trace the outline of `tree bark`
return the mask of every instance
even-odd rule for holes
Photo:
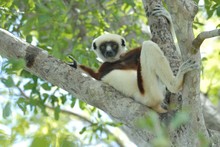
[[[173,146],[201,146],[201,142],[198,137],[198,134],[202,134],[205,138],[209,137],[204,121],[202,113],[202,109],[199,97],[200,89],[199,91],[200,79],[200,72],[199,71],[195,72],[190,72],[185,75],[185,82],[183,87],[182,100],[183,101],[182,106],[183,109],[189,109],[189,114],[191,118],[188,123],[181,127],[182,131],[178,131],[170,132],[170,136]],[[190,57],[195,59],[199,64],[200,60],[200,52],[193,56],[190,50],[192,47],[192,41],[194,38],[192,26],[194,16],[197,12],[197,6],[193,1],[189,0],[182,0],[178,1],[166,0],[167,4],[171,11],[172,16],[175,18],[174,21],[176,25],[179,29],[177,34],[181,34],[176,38],[178,38],[183,59],[184,60]],[[153,36],[152,39],[160,46],[162,51],[164,51],[165,55],[168,59],[172,58],[172,51],[176,51],[171,47],[172,42],[171,42],[169,37],[164,36],[161,32],[161,28],[167,28],[167,22],[160,21],[160,18],[156,19],[149,17],[149,21]],[[161,0],[143,0],[145,4],[145,9],[147,14],[151,14],[153,8],[157,5],[162,5]],[[174,66],[170,65],[172,69],[177,69],[177,64]],[[166,54],[169,50],[170,53]],[[164,32],[168,29],[164,29],[166,30],[162,32]]]
[[[142,132],[142,129],[136,127],[135,121],[147,115],[147,112],[151,111],[149,108],[134,101],[133,99],[126,97],[113,88],[99,81],[96,81],[88,77],[83,76],[80,70],[75,70],[67,64],[53,57],[48,55],[47,51],[41,49],[33,46],[17,38],[8,32],[0,28],[0,54],[7,58],[20,59],[24,59],[26,63],[25,69],[31,73],[67,91],[71,94],[83,101],[102,110],[111,116],[114,120],[122,122],[127,128],[128,132],[132,132],[132,136],[140,142],[136,142],[136,143],[144,145],[149,143],[144,136],[146,136],[147,130]]]
[[[202,146],[201,141],[194,139],[197,138],[199,134],[207,138],[209,137],[206,126],[205,127],[204,116],[203,118],[201,103],[199,98],[200,96],[200,71],[196,71],[198,72],[191,72],[185,75],[185,83],[183,89],[183,106],[184,108],[189,110],[190,120],[185,131],[186,135],[187,138],[182,141],[188,140],[187,141],[188,143],[192,145],[189,146]],[[177,28],[179,28],[177,34],[179,34],[177,37],[179,41],[180,46],[183,57],[183,59],[190,58],[194,58],[199,64],[201,60],[200,52],[195,53],[197,54],[192,54],[192,41],[194,40],[193,25],[193,21],[196,14],[198,10],[198,6],[193,2],[195,1],[187,0],[175,1],[175,2],[168,0],[167,4],[171,11],[172,16],[176,15],[174,16]],[[173,11],[176,10],[181,10],[181,12],[179,13]],[[174,8],[173,10],[171,9]]]

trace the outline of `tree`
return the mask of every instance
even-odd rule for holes
[[[110,7],[117,8],[116,2],[95,3],[89,1],[85,2],[89,7],[85,10],[82,3],[70,1],[55,1],[52,3],[48,1],[44,1],[35,3],[30,0],[28,1],[29,10],[25,2],[16,1],[6,2],[3,4],[1,17],[5,19],[2,23],[3,28],[10,30],[14,35],[2,29],[0,32],[0,53],[8,58],[17,59],[22,59],[19,63],[14,60],[8,62],[13,68],[9,66],[5,66],[4,70],[8,73],[12,73],[16,72],[19,76],[31,79],[22,87],[23,83],[10,77],[2,78],[2,82],[8,87],[16,87],[23,96],[17,100],[18,106],[26,113],[28,104],[35,111],[41,110],[44,114],[48,114],[46,108],[53,108],[55,112],[55,118],[59,119],[59,112],[62,110],[61,105],[65,103],[67,98],[71,98],[72,105],[75,105],[75,99],[67,94],[56,96],[55,91],[51,87],[58,87],[63,89],[73,96],[85,102],[102,110],[111,116],[113,120],[123,123],[123,129],[130,138],[133,141],[139,146],[146,146],[152,144],[156,146],[206,146],[210,143],[215,146],[219,145],[220,134],[212,130],[207,131],[203,116],[202,109],[199,98],[200,96],[199,82],[200,72],[191,72],[186,75],[182,94],[175,95],[171,94],[171,99],[170,104],[174,105],[176,110],[166,114],[162,115],[155,114],[152,110],[119,93],[118,91],[103,83],[81,75],[81,70],[74,70],[64,62],[56,58],[64,59],[66,55],[71,53],[76,57],[82,54],[88,55],[84,58],[77,58],[79,62],[98,67],[93,56],[80,49],[87,47],[82,42],[90,43],[91,38],[97,31],[100,35],[105,29],[114,32],[123,33],[132,30],[131,37],[141,41],[145,40],[144,34],[140,35],[140,30],[137,26],[141,24],[135,23],[143,19],[142,12],[141,3],[136,4],[130,1],[125,1],[121,4],[122,10],[119,14],[118,9],[112,9],[109,12]],[[200,58],[199,47],[204,39],[220,35],[220,31],[204,32],[194,39],[193,28],[193,21],[198,9],[196,3],[190,0],[173,1],[169,0],[165,3],[173,18],[178,41],[181,49],[182,56],[184,60],[191,56],[200,63]],[[174,73],[179,65],[180,60],[173,50],[174,43],[169,31],[169,25],[166,19],[162,17],[152,17],[150,14],[156,4],[162,4],[160,0],[143,0],[144,9],[147,15],[152,34],[152,40],[156,42],[161,48],[169,60]],[[218,13],[219,2],[206,2],[209,6]],[[128,17],[122,20],[123,12],[126,14],[131,13],[135,13],[136,21],[133,21]],[[49,145],[47,138],[43,138],[37,137],[33,142],[38,139]],[[17,38],[13,35],[24,36],[28,43]],[[5,107],[5,114],[10,106],[9,102]],[[39,92],[40,88],[50,92],[49,93]],[[30,96],[26,96],[26,90],[31,90]],[[117,24],[107,23],[114,20],[118,20]],[[128,24],[138,25],[129,29]],[[95,125],[97,130],[101,130],[102,126]],[[92,5],[104,10],[92,9]],[[137,44],[131,38],[130,45]],[[6,8],[13,8],[14,14],[9,13],[11,10]],[[46,101],[50,101],[50,106],[46,105]],[[179,111],[187,108],[189,111]],[[93,19],[93,15],[97,16],[96,20]],[[26,71],[27,71],[37,76],[30,75]],[[57,30],[55,31],[50,30],[50,27]],[[37,47],[29,44],[29,43],[39,46]],[[40,81],[37,77],[44,79]],[[80,102],[83,108],[84,103]],[[119,28],[116,32],[114,28]],[[182,120],[177,118],[182,116]],[[82,134],[86,128],[81,131]],[[47,80],[50,84],[43,80]],[[50,91],[54,92],[52,95]]]

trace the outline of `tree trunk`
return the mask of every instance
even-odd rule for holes
[[[204,119],[202,113],[201,105],[199,99],[199,94],[200,92],[199,87],[200,71],[196,72],[192,72],[185,75],[185,81],[183,89],[182,98],[183,103],[182,104],[182,109],[189,109],[189,114],[191,118],[187,124],[181,126],[180,129],[185,131],[178,131],[178,130],[170,132],[170,136],[173,146],[201,146],[198,136],[200,134],[206,138],[208,138],[208,134],[204,123]],[[185,1],[174,1],[168,0],[167,3],[168,7],[173,11],[172,16],[176,15],[174,21],[177,27],[175,28],[180,28],[178,34],[179,34],[178,39],[180,42],[180,47],[183,59],[184,60],[192,56],[197,62],[200,62],[200,52],[193,56],[190,51],[194,37],[192,27],[193,19],[197,11],[197,6],[191,0]],[[161,28],[169,28],[167,22],[160,21],[161,18],[155,19],[149,17],[150,26],[153,33],[152,39],[160,46],[162,51],[164,51],[165,55],[172,64],[173,52],[175,51],[172,47],[173,42],[170,41],[170,37],[166,37],[170,34],[167,33],[163,35],[165,31],[161,32]],[[146,13],[150,14],[155,5],[162,4],[161,0],[144,0]],[[173,67],[171,63],[171,69],[177,69],[177,63]],[[174,13],[176,9],[178,12]]]

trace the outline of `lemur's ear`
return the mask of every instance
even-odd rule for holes
[[[126,46],[126,42],[125,39],[121,39],[121,45],[125,47]]]
[[[97,48],[97,46],[95,42],[93,42],[92,45],[92,49],[96,50]]]

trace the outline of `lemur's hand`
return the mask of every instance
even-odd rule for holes
[[[169,23],[172,23],[172,19],[169,13],[164,7],[160,5],[156,5],[152,12],[152,15],[155,16],[163,16],[168,19]]]
[[[171,32],[175,43],[176,49],[179,55],[181,56],[181,52],[179,47],[178,42],[174,28],[173,22],[170,14],[164,7],[160,5],[156,5],[151,14],[151,15],[156,16],[156,17],[161,16],[165,17],[168,21],[170,25],[170,30]]]
[[[66,64],[68,64],[68,65],[76,69],[77,69],[77,62],[71,55],[67,56],[73,61]]]
[[[187,72],[194,70],[199,70],[200,69],[200,65],[194,60],[190,58],[189,59],[182,63],[182,64],[179,69],[181,73],[181,74],[185,74]]]

